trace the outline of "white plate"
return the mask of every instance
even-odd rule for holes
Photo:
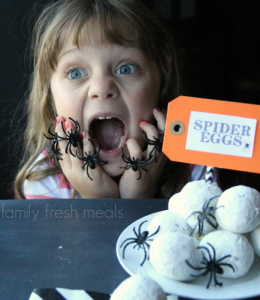
[[[166,293],[186,297],[198,299],[239,299],[257,296],[260,296],[260,260],[255,254],[255,261],[248,274],[242,278],[236,279],[226,279],[218,276],[219,281],[223,283],[222,287],[218,286],[214,286],[214,282],[213,279],[208,290],[206,287],[209,277],[204,277],[188,282],[178,282],[165,277],[159,274],[153,267],[149,261],[146,261],[141,268],[140,264],[144,257],[144,252],[141,248],[138,252],[138,247],[133,249],[134,244],[132,244],[126,248],[124,260],[122,256],[123,248],[120,247],[124,240],[128,238],[135,237],[133,230],[134,226],[137,231],[140,223],[147,220],[148,222],[144,223],[141,229],[142,231],[146,230],[154,216],[159,213],[155,213],[144,217],[134,222],[123,231],[118,239],[116,246],[116,251],[118,259],[123,268],[131,275],[139,274],[148,276],[155,280],[163,289]]]

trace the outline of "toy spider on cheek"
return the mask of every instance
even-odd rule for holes
[[[131,168],[134,172],[139,171],[139,177],[136,179],[139,180],[142,176],[141,169],[147,172],[149,171],[143,167],[146,166],[147,166],[151,164],[154,160],[151,155],[151,157],[148,157],[150,158],[146,160],[145,161],[144,156],[142,161],[139,161],[139,158],[135,159],[133,156],[132,160],[130,156],[127,158],[124,153],[123,150],[123,148],[121,148],[122,158],[128,165],[125,167],[121,167],[119,168],[127,170]]]
[[[157,152],[159,153],[163,152],[162,151],[164,136],[164,131],[159,129],[158,128],[159,136],[158,138],[157,138],[153,136],[154,140],[148,139],[147,135],[145,131],[142,131],[143,136],[148,144],[148,145],[152,145],[154,146],[150,153],[149,154],[150,159],[153,155],[152,154],[154,150],[155,163],[157,160],[156,156]]]

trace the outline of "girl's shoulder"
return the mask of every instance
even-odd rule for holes
[[[24,192],[26,199],[57,199],[72,198],[73,194],[73,187],[67,179],[62,173],[50,175],[38,180],[25,180],[24,185]],[[43,151],[36,159],[35,163],[42,162],[37,164],[36,164],[32,171],[39,171],[49,169],[55,167],[50,160],[44,160],[48,155],[47,151]]]

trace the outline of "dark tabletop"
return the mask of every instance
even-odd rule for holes
[[[56,200],[0,200],[0,257],[1,261],[0,268],[0,300],[23,300],[28,299],[33,289],[39,287],[61,287],[75,289],[83,289],[111,293],[125,279],[129,276],[120,265],[117,259],[115,249],[117,240],[122,231],[133,222],[144,216],[167,208],[167,200],[113,199],[71,199]]]
[[[34,288],[47,288],[60,287],[72,289],[83,289],[111,294],[120,283],[129,276],[120,265],[117,259],[115,249],[117,240],[122,231],[132,223],[142,217],[162,210],[167,209],[168,200],[153,199],[68,199],[56,200],[0,200],[0,300],[27,300]]]

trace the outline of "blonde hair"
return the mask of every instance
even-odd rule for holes
[[[97,41],[101,43],[113,43],[121,45],[129,45],[140,48],[152,60],[156,62],[161,73],[161,85],[159,107],[167,109],[167,103],[179,94],[178,89],[179,83],[174,50],[171,38],[156,16],[139,1],[131,0],[60,0],[46,7],[40,16],[35,26],[31,48],[33,52],[34,66],[27,105],[27,112],[28,118],[25,136],[24,156],[15,181],[15,190],[17,198],[25,198],[23,191],[24,179],[37,180],[59,172],[56,168],[51,167],[43,171],[31,171],[35,166],[35,160],[46,147],[47,140],[44,136],[50,124],[54,123],[57,115],[50,88],[50,79],[57,65],[57,58],[60,50],[62,37],[72,37],[74,44],[78,47],[85,41],[92,43]],[[171,191],[175,183],[171,183],[167,189]],[[164,196],[168,196],[169,192],[163,192]],[[49,157],[44,158],[46,162]],[[40,160],[37,164],[43,163]],[[176,186],[178,181],[176,178]]]

